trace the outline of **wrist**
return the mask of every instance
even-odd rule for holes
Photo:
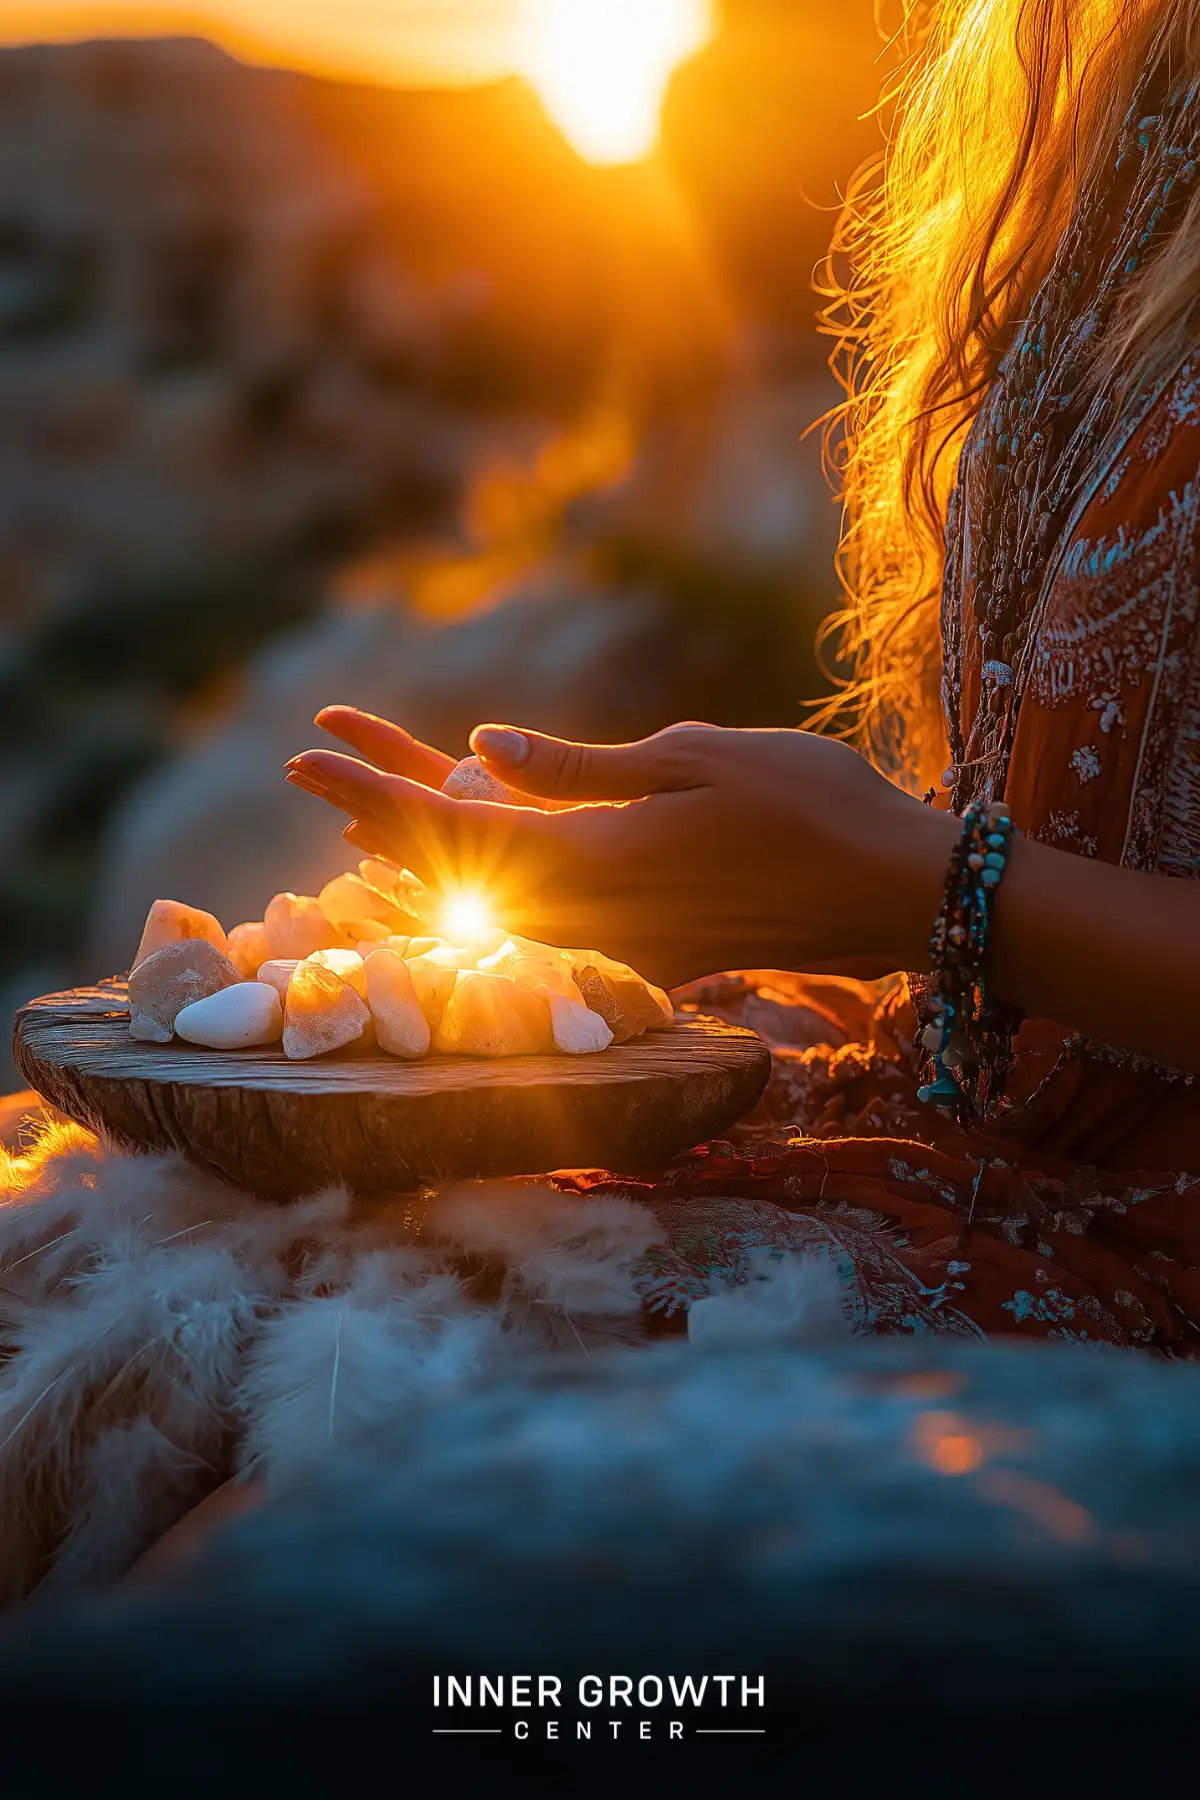
[[[929,942],[941,902],[950,859],[961,834],[961,821],[952,813],[938,811],[912,800],[897,810],[889,828],[877,837],[873,890],[875,897],[873,940],[869,948],[896,969],[922,971],[930,965]]]

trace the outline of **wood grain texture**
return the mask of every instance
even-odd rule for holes
[[[700,1016],[593,1057],[542,1056],[487,1060],[437,1055],[410,1064],[372,1051],[347,1051],[306,1063],[289,1062],[278,1049],[212,1052],[181,1043],[159,1046],[137,1043],[128,1035],[124,983],[114,982],[37,999],[16,1015],[13,1053],[23,1076],[51,1105],[91,1129],[102,1128],[130,1148],[181,1151],[246,1189],[284,1200],[341,1180],[359,1192],[406,1191],[424,1182],[543,1173],[562,1168],[603,1167],[629,1171],[660,1165],[691,1146],[726,1130],[755,1106],[770,1075],[770,1053],[754,1033]]]

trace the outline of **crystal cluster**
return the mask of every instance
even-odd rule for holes
[[[292,1060],[306,1060],[357,1045],[413,1061],[430,1052],[488,1057],[554,1053],[591,1055],[673,1022],[670,999],[627,967],[596,952],[557,949],[495,930],[464,946],[430,934],[423,922],[425,891],[412,873],[373,857],[330,882],[317,897],[280,892],[268,903],[262,920],[239,924],[227,934],[214,915],[172,900],[158,900],[150,910],[129,981],[130,1033],[140,1041],[163,1044],[177,1038],[217,1051],[276,1045]]]

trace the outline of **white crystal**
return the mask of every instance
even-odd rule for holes
[[[420,1058],[429,1050],[431,1039],[430,1026],[421,1009],[409,965],[394,950],[380,949],[370,956],[365,965],[367,996],[380,1048],[391,1054],[410,1059]]]
[[[250,981],[239,983],[185,1007],[176,1018],[175,1027],[178,1036],[188,1042],[213,1049],[230,1050],[270,1044],[279,1041],[283,1031],[283,1010],[277,989],[265,983]]]
[[[551,812],[567,809],[572,803],[531,796],[507,785],[489,771],[477,756],[471,755],[461,760],[444,781],[442,791],[453,797]]]
[[[478,757],[472,755],[460,761],[444,781],[442,792],[453,797],[530,808],[534,805],[529,797],[507,786],[488,771]]]
[[[574,1055],[594,1054],[608,1049],[613,1041],[613,1032],[601,1017],[578,1001],[556,994],[547,996],[555,1046],[563,1053]]]

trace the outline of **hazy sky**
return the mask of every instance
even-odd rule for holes
[[[131,34],[183,33],[214,38],[243,55],[366,78],[444,81],[486,79],[512,69],[518,57],[518,20],[523,0],[0,0],[0,42]]]

